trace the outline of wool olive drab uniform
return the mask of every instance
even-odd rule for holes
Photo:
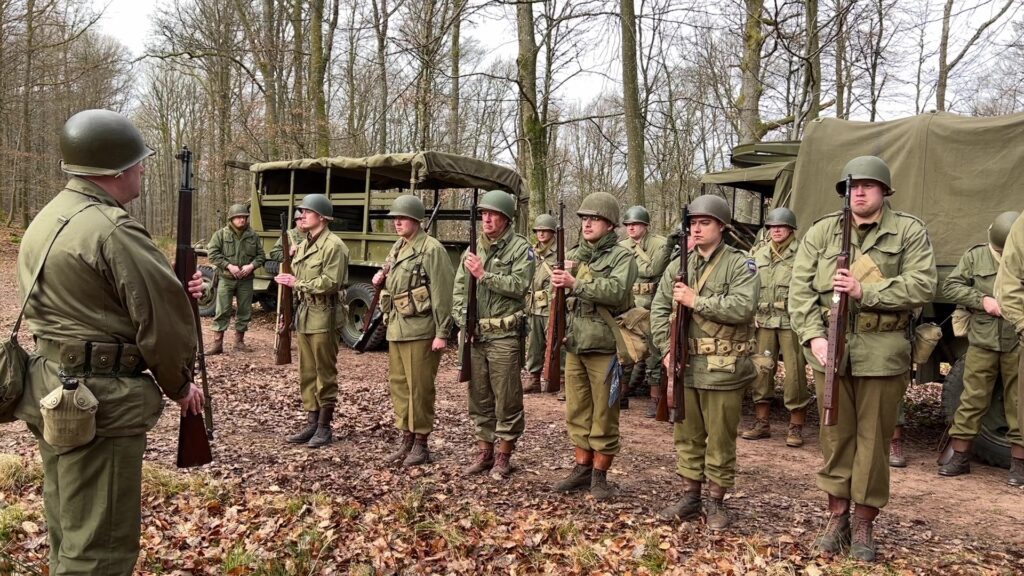
[[[255,270],[263,265],[265,258],[259,237],[247,224],[239,230],[230,222],[225,226],[217,230],[213,235],[208,246],[208,260],[219,270],[214,331],[223,332],[228,329],[232,311],[232,299],[237,300],[237,309],[235,319],[235,331],[246,332],[251,319],[254,275],[239,279],[234,277],[228,270],[229,265],[242,266],[251,264]]]
[[[311,412],[328,408],[333,409],[337,402],[337,358],[344,308],[342,301],[348,278],[349,251],[344,242],[325,227],[315,238],[309,237],[300,245],[293,257],[295,283],[293,288],[299,302],[296,315],[299,355],[300,388],[304,411]]]
[[[628,250],[634,257],[637,267],[637,278],[632,287],[635,306],[649,310],[660,279],[669,261],[663,257],[668,242],[663,235],[645,234],[638,243],[629,237],[619,242],[620,246]],[[629,372],[630,388],[636,390],[646,377],[647,386],[660,386],[661,374],[660,355],[654,346],[649,332],[647,338],[649,354],[641,367],[631,364],[624,367],[625,372]]]
[[[168,262],[144,228],[106,191],[85,179],[75,177],[34,218],[22,239],[18,260],[19,295],[23,297],[59,219],[91,205],[73,217],[55,241],[24,314],[37,345],[29,363],[26,391],[15,413],[38,438],[44,472],[44,504],[50,547],[50,574],[132,574],[139,548],[141,516],[141,472],[147,432],[155,425],[162,411],[161,393],[176,401],[188,396],[197,343],[190,304]],[[40,400],[62,384],[57,372],[62,371],[88,388],[98,400],[95,440],[64,454],[43,441]]]
[[[981,419],[988,409],[995,383],[1001,377],[1003,385],[1005,414],[1008,425],[1007,440],[1016,446],[1024,447],[1015,409],[1018,401],[1018,370],[1020,347],[1014,325],[1006,319],[989,315],[984,309],[982,298],[993,296],[1001,256],[988,244],[980,244],[967,251],[956,267],[943,283],[942,294],[952,302],[963,307],[971,313],[967,334],[969,345],[965,361],[963,381],[964,387],[949,435],[953,438],[972,440],[980,431]]]
[[[736,439],[745,387],[756,378],[756,369],[750,357],[755,345],[753,322],[760,283],[753,263],[742,252],[722,242],[707,259],[695,249],[689,256],[688,278],[690,287],[697,293],[687,336],[690,360],[686,370],[684,386],[685,420],[674,425],[674,440],[677,456],[677,473],[684,478],[698,483],[707,480],[725,490],[735,485]],[[673,290],[680,263],[675,259],[664,272],[652,305],[651,328],[658,350],[669,350],[670,328],[674,310]]]
[[[409,240],[400,239],[394,245],[387,259],[391,266],[381,296],[381,308],[385,315],[389,345],[389,374],[390,390],[395,412],[395,425],[399,430],[417,434],[429,434],[434,428],[435,379],[442,353],[430,350],[433,338],[447,338],[452,326],[451,310],[454,273],[449,256],[439,241],[420,230]]]
[[[1004,319],[1012,324],[1019,341],[1024,342],[1024,215],[1014,221],[1006,239],[1001,262],[995,283],[994,290]],[[1009,482],[1013,485],[1024,485],[1024,447],[1014,443],[1011,447],[1011,468]],[[1018,390],[1016,407],[1018,428],[1024,421],[1024,403],[1021,399],[1018,379]],[[1024,353],[1019,354],[1024,362]],[[1018,367],[1018,376],[1023,371]]]
[[[271,250],[267,256],[267,260],[278,262],[282,262],[284,258],[283,251],[283,245],[279,236]],[[288,230],[289,241],[291,246],[296,248],[306,237],[298,227],[294,227]]]
[[[785,360],[784,405],[791,413],[801,413],[810,403],[811,397],[807,384],[803,347],[796,334],[791,328],[788,306],[788,300],[793,264],[799,242],[791,235],[781,246],[771,241],[754,251],[752,256],[758,269],[760,288],[756,317],[757,335],[757,346],[755,352],[762,367],[752,388],[753,403],[769,405],[774,397],[774,384],[780,353]]]
[[[535,256],[535,269],[527,299],[527,306],[529,326],[528,330],[529,337],[528,341],[525,368],[531,374],[539,374],[543,369],[547,338],[546,334],[549,318],[549,306],[551,295],[550,279],[552,271],[556,263],[555,239],[545,244],[538,242],[532,246]]]
[[[485,271],[477,286],[477,313],[479,329],[471,351],[472,377],[469,386],[469,411],[479,442],[493,444],[497,439],[514,444],[525,428],[521,371],[523,325],[525,321],[526,296],[534,275],[535,257],[529,242],[509,226],[500,237],[492,241],[483,235],[478,239],[477,250]],[[467,252],[463,254],[455,275],[452,308],[456,322],[464,329],[469,274],[464,265]]]
[[[863,294],[860,302],[850,299],[851,314],[847,334],[847,357],[842,362],[845,367],[836,378],[838,424],[820,427],[820,442],[825,462],[817,475],[817,485],[831,496],[874,508],[884,507],[889,498],[888,444],[896,424],[897,406],[908,385],[911,357],[912,310],[933,300],[938,277],[932,248],[923,223],[914,216],[893,210],[885,202],[879,222],[851,228],[851,274],[860,280]],[[824,368],[809,350],[812,338],[827,338],[827,316],[833,296],[833,279],[841,246],[841,211],[818,219],[803,237],[794,260],[789,299],[791,325],[805,347],[805,359],[813,367],[818,399],[823,396]]]

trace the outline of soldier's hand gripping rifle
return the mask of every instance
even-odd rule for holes
[[[213,436],[212,404],[208,384],[200,317],[196,300],[189,295],[188,299],[192,309],[198,344],[196,361],[192,368],[192,386],[198,376],[202,386],[204,398],[204,415],[188,414],[181,416],[180,422],[177,467],[191,467],[203,465],[212,461],[212,456],[209,441]],[[177,238],[174,269],[177,276],[187,291],[187,284],[197,269],[196,254],[191,245],[193,196],[195,190],[192,186],[192,153],[185,145],[176,157],[182,163],[182,180],[179,192],[177,220]]]
[[[675,315],[670,327],[670,334],[665,392],[659,400],[656,412],[656,421],[665,421],[682,422],[685,417],[684,383],[686,366],[689,362],[688,336],[691,313],[689,308],[673,300]],[[688,259],[689,255],[688,242],[689,236],[688,205],[683,205],[681,231],[678,239],[679,269],[674,281],[689,285],[688,274]]]
[[[822,403],[825,409],[821,424],[831,427],[837,423],[838,413],[838,399],[836,393],[836,377],[841,367],[845,353],[848,322],[849,293],[834,291],[829,313],[829,322],[827,335],[828,343]],[[849,269],[851,253],[851,227],[852,223],[851,202],[852,175],[847,175],[842,220],[841,250],[836,260],[836,269]]]
[[[564,287],[554,288],[554,294],[549,307],[549,318],[546,334],[547,340],[542,375],[542,380],[545,392],[557,392],[562,377],[561,370],[561,356],[566,327],[566,297]],[[556,239],[556,257],[555,270],[565,270],[564,203],[559,202],[559,217],[555,235]]]
[[[470,382],[472,375],[471,357],[472,353],[472,345],[475,341],[479,322],[477,300],[477,278],[467,271],[466,321],[463,330],[463,346],[461,352],[461,361],[458,382]],[[478,191],[474,188],[470,212],[470,233],[468,250],[470,254],[477,254],[477,219],[478,215],[477,196]]]
[[[379,307],[381,292],[391,268],[391,262],[387,261],[382,268],[383,276],[380,285],[374,287],[374,293],[363,319],[361,336],[352,347],[358,353],[364,353],[373,335],[382,323],[383,319],[383,314]],[[429,232],[436,221],[441,204],[439,200],[434,206],[430,216],[425,225],[425,229]]]
[[[278,310],[274,349],[276,358],[275,365],[290,364],[292,360],[291,355],[291,330],[293,322],[293,309],[292,305],[293,287],[278,284]],[[280,216],[281,224],[282,261],[280,268],[280,274],[292,274],[292,260],[289,229],[289,215],[287,211]]]

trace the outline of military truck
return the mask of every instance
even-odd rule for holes
[[[389,250],[398,238],[386,215],[394,198],[403,193],[416,193],[422,196],[429,215],[440,201],[436,225],[430,230],[446,247],[454,266],[467,246],[470,195],[472,191],[504,190],[518,199],[517,225],[524,230],[528,221],[526,185],[514,169],[492,163],[449,153],[427,151],[413,153],[385,154],[359,158],[349,157],[312,158],[258,163],[244,166],[252,176],[250,227],[260,236],[267,253],[281,235],[281,214],[287,214],[287,221],[292,224],[292,212],[306,194],[318,193],[327,195],[335,208],[329,229],[346,243],[350,253],[349,284],[344,295],[348,313],[341,331],[345,345],[352,346],[362,335],[362,320],[373,297],[372,276],[382,265]],[[255,273],[254,300],[265,310],[277,310],[277,286],[272,279],[278,273],[278,262],[269,261]],[[218,278],[212,267],[204,266],[202,270],[211,292]],[[372,336],[368,348],[376,347],[384,341],[383,325]],[[203,314],[213,315],[212,300],[201,302]]]
[[[926,223],[936,256],[940,285],[969,247],[987,241],[987,229],[1000,212],[1024,208],[1024,126],[1024,114],[985,118],[964,117],[948,113],[931,113],[893,121],[870,123],[824,118],[809,123],[803,141],[772,142],[742,145],[732,151],[733,169],[704,175],[702,185],[717,190],[732,202],[740,228],[754,243],[768,210],[784,205],[795,211],[801,232],[823,215],[841,209],[841,201],[833,188],[846,161],[859,155],[875,155],[884,159],[892,169],[894,195],[890,197],[891,206],[919,217]],[[917,382],[940,381],[940,362],[952,366],[944,380],[943,401],[948,419],[955,412],[963,386],[963,356],[967,347],[966,338],[954,338],[950,318],[955,306],[941,297],[923,311],[923,320],[941,324],[944,335],[928,364],[915,367]],[[996,385],[996,393],[974,448],[975,456],[992,464],[1009,467],[1009,451],[1000,385]]]

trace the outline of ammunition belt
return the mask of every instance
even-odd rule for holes
[[[870,333],[899,332],[908,329],[912,320],[910,311],[888,312],[862,311],[853,315],[850,332],[857,333]],[[829,325],[830,308],[823,308],[821,313],[826,326]]]
[[[632,289],[633,295],[646,295],[655,293],[657,287],[657,283],[653,282],[638,282],[633,285]]]
[[[690,353],[696,355],[729,356],[748,356],[756,347],[756,341],[752,340],[748,341],[741,341],[727,340],[715,338],[688,338],[687,341],[688,348]]]
[[[338,293],[326,294],[313,294],[297,291],[299,301],[309,305],[328,306],[334,306],[338,303],[339,297]]]
[[[133,344],[68,340],[56,341],[36,337],[36,354],[59,364],[62,372],[69,376],[117,376],[134,377],[140,375],[148,368],[138,347]]]
[[[523,312],[520,311],[503,317],[483,318],[478,320],[479,331],[481,334],[505,332],[516,330],[520,327],[522,321],[525,316]]]

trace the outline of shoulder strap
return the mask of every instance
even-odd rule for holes
[[[653,260],[647,253],[639,242],[634,242],[635,252],[637,256],[638,256],[648,264],[652,264]]]
[[[727,248],[723,246],[713,258],[708,267],[707,267],[695,286],[695,293],[699,295],[704,285],[712,272],[719,262],[726,249]]]
[[[33,291],[44,264],[53,245],[57,237],[72,218],[84,210],[96,204],[95,202],[88,202],[70,215],[66,217],[62,215],[57,218],[58,224],[52,235],[45,251],[34,272],[32,280],[25,294],[22,305],[11,334],[11,339],[15,338],[19,330],[27,304],[29,298]]]

